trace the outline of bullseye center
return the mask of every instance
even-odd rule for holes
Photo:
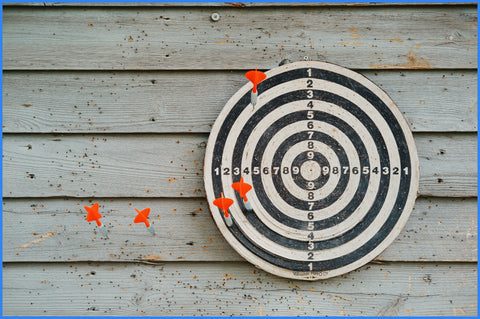
[[[303,178],[306,180],[310,181],[318,179],[321,173],[321,168],[319,164],[315,161],[310,160],[303,163],[300,168],[300,172]]]

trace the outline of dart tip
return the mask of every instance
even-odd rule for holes
[[[252,211],[253,209],[249,201],[245,201],[244,204],[244,205],[247,210],[248,211]]]
[[[225,221],[227,225],[227,226],[231,227],[233,224],[232,218],[229,216],[230,217],[225,217]]]
[[[155,230],[151,224],[148,228],[147,226],[148,231],[153,235],[155,235]]]
[[[102,225],[100,229],[101,229],[101,231],[104,236],[104,237],[109,238],[108,233],[108,231],[105,225]]]
[[[255,106],[257,102],[258,92],[253,92],[252,90],[251,95],[251,102],[252,106]]]

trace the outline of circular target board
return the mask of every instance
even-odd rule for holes
[[[213,218],[224,237],[239,254],[258,267],[277,275],[294,279],[317,280],[344,274],[365,264],[381,253],[396,237],[404,226],[413,208],[418,189],[419,175],[418,159],[413,137],[407,123],[393,101],[376,85],[358,73],[329,63],[304,61],[281,66],[266,72],[267,78],[258,84],[258,98],[254,106],[251,102],[252,83],[246,84],[228,101],[213,126],[206,150],[204,172],[205,191]],[[220,209],[217,199],[228,206]]]

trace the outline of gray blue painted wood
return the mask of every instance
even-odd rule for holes
[[[310,282],[283,279],[266,273],[247,263],[230,262],[214,263],[192,263],[170,262],[156,265],[115,263],[50,263],[44,264],[10,263],[3,267],[4,291],[4,315],[80,315],[91,316],[114,315],[128,316],[203,315],[226,316],[236,315],[263,316],[271,315],[282,316],[308,315],[313,316],[365,316],[423,316],[433,315],[442,316],[475,316],[477,308],[476,287],[477,269],[474,263],[401,263],[371,264],[346,275],[322,281]]]
[[[177,261],[239,261],[243,260],[225,241],[212,220],[205,199],[111,198],[90,198],[80,199],[41,198],[37,199],[5,199],[3,205],[3,258],[5,262],[37,262],[108,261],[154,261],[158,262]],[[393,244],[380,255],[376,260],[389,261],[460,261],[464,262],[477,261],[477,202],[475,198],[432,198],[419,198],[405,228]],[[83,207],[92,205],[93,201],[99,201],[102,218],[109,231],[110,240],[104,240],[95,223],[85,223],[86,212]],[[157,233],[154,238],[143,225],[133,224],[133,219],[136,215],[134,208],[141,208],[151,207],[150,219],[153,223]]]
[[[476,139],[477,10],[475,4],[407,5],[344,5],[234,4],[92,4],[39,4],[4,5],[4,132],[4,252],[4,315],[167,315],[438,315],[461,316],[477,314]],[[355,272],[316,284],[284,280],[255,269],[232,251],[214,227],[206,208],[201,180],[203,149],[210,127],[228,98],[244,83],[243,72],[257,65],[261,70],[275,67],[283,60],[302,60],[305,55],[356,69],[384,88],[404,113],[415,134],[421,162],[421,196],[414,211],[400,237],[372,263]],[[95,237],[95,226],[85,222],[81,207],[96,199],[104,205],[114,242]],[[152,218],[158,233],[155,239],[140,225],[131,225],[129,210],[136,206],[151,206],[157,214]],[[212,11],[221,14],[218,22],[210,21]],[[260,21],[266,15],[272,18],[253,25],[249,22]],[[252,60],[250,52],[260,52]]]
[[[10,133],[54,133],[85,133],[114,132],[127,133],[137,132],[154,133],[180,133],[185,132],[208,133],[219,112],[231,95],[248,81],[241,71],[192,71],[100,72],[95,72],[5,71],[3,79],[3,131]],[[400,108],[414,132],[477,131],[477,113],[476,70],[448,71],[441,70],[429,71],[403,71],[379,70],[360,72],[387,92]],[[179,94],[188,86],[188,94]],[[193,97],[202,96],[201,100]]]
[[[116,70],[247,69],[257,65],[259,69],[271,69],[283,60],[300,61],[306,56],[314,60],[326,61],[350,68],[397,69],[408,69],[455,68],[472,69],[477,67],[476,54],[476,8],[472,5],[452,6],[429,6],[421,9],[407,6],[391,7],[259,7],[254,9],[230,8],[215,8],[222,18],[217,22],[210,20],[213,8],[193,7],[187,8],[163,7],[127,9],[123,8],[79,7],[5,7],[3,21],[4,69]]]
[[[42,135],[36,134],[6,134],[3,141],[4,197],[56,197],[61,196],[86,197],[203,197],[203,160],[207,136],[198,134],[161,135],[124,134],[91,134]],[[476,138],[476,134],[468,133],[444,133],[432,134],[420,133],[415,135],[420,161],[420,195],[425,196],[468,197],[475,196],[477,191]]]

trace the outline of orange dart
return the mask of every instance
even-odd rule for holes
[[[134,221],[134,223],[145,223],[146,227],[150,227],[150,224],[147,218],[148,218],[150,212],[150,208],[142,209],[144,210],[140,211],[139,210],[135,208],[135,209],[138,214],[135,218]]]
[[[245,200],[243,201],[248,201],[247,196],[246,198],[246,193],[252,189],[252,187],[250,184],[246,183],[243,181],[243,177],[241,177],[240,182],[237,182],[232,184],[232,188],[233,188],[240,193],[240,196]]]
[[[84,207],[87,212],[87,222],[89,222],[96,221],[97,225],[97,226],[101,226],[103,224],[100,222],[100,218],[102,218],[102,215],[98,212],[99,208],[99,204],[98,203],[94,203],[92,207],[84,206]]]
[[[141,211],[135,208],[137,215],[134,220],[134,223],[144,223],[151,234],[155,234],[155,230],[154,230],[153,226],[151,226],[148,220],[148,217],[150,212],[150,208],[146,208]]]
[[[233,200],[229,198],[225,198],[222,191],[221,196],[221,198],[218,198],[213,201],[213,204],[222,210],[225,216],[226,222],[228,226],[232,226],[234,224],[233,223],[230,216],[228,212],[228,208],[232,205],[234,201]]]
[[[232,184],[232,188],[239,192],[241,197],[243,198],[245,207],[248,209],[246,210],[252,210],[252,208],[247,198],[246,193],[252,189],[252,187],[250,184],[246,183],[243,181],[243,177],[241,177],[240,182],[237,182]]]
[[[255,106],[257,99],[258,94],[257,90],[257,86],[261,81],[265,80],[267,76],[266,74],[262,72],[257,70],[256,66],[256,69],[246,72],[245,77],[253,83],[253,88],[251,94],[251,102],[253,106]]]
[[[94,203],[92,207],[84,206],[84,208],[87,212],[87,219],[86,217],[87,222],[89,222],[96,221],[97,225],[97,226],[101,227],[101,230],[105,237],[108,237],[108,232],[105,226],[100,222],[100,218],[102,218],[102,215],[98,212],[99,208],[99,204],[98,203]]]
[[[266,74],[262,72],[257,70],[257,66],[255,70],[252,70],[245,73],[246,78],[250,80],[253,84],[253,88],[252,92],[255,93],[257,93],[257,85],[267,77],[267,75]]]

